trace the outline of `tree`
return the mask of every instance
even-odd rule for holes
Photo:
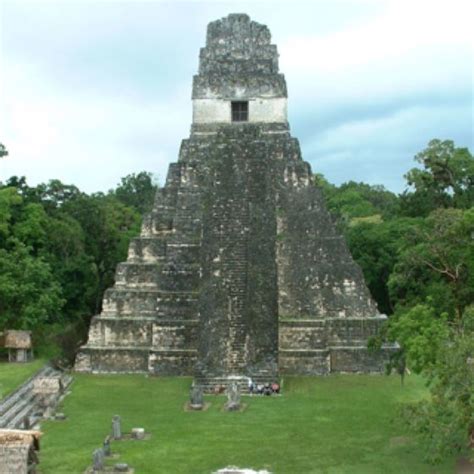
[[[393,314],[394,306],[390,296],[387,284],[395,266],[398,261],[398,254],[405,235],[419,222],[415,219],[405,218],[399,218],[386,221],[375,220],[371,222],[367,220],[361,220],[348,227],[345,233],[346,239],[352,255],[363,271],[365,280],[373,297],[377,303],[379,310],[386,314]]]
[[[15,239],[10,241],[10,250],[0,249],[0,266],[2,270],[0,274],[0,325],[3,329],[7,328],[28,329],[32,330],[43,324],[60,320],[60,313],[64,302],[61,292],[61,287],[55,279],[47,262],[40,258],[36,258],[30,255],[28,248]]]
[[[449,330],[446,313],[439,314],[434,308],[429,305],[430,301],[424,304],[418,304],[407,310],[399,310],[391,319],[388,328],[388,339],[399,343],[401,352],[403,352],[405,361],[408,367],[416,373],[420,373],[429,370],[436,363],[439,350],[448,338]]]
[[[398,207],[398,203],[397,196],[384,188],[383,186],[374,186],[363,183],[359,183],[352,181],[343,184],[339,187],[330,184],[320,175],[316,175],[315,184],[321,188],[326,199],[328,207],[331,213],[347,227],[348,225],[355,224],[360,221],[367,221],[367,218],[372,217],[371,221],[377,220],[379,221],[396,215]]]
[[[408,232],[401,246],[400,255],[388,282],[391,299],[397,304],[405,307],[422,302],[429,296],[440,310],[447,312],[451,319],[456,318],[460,320],[463,309],[474,300],[474,245],[472,237],[474,233],[474,207],[464,211],[460,209],[438,209]]]
[[[413,168],[405,176],[408,184],[413,190],[406,191],[402,197],[402,208],[407,215],[428,215],[433,209],[452,207],[464,209],[474,206],[474,158],[467,148],[456,148],[451,140],[442,141],[435,139],[430,141],[427,148],[415,156],[415,161],[421,164],[422,168]]]
[[[0,144],[0,158],[1,158],[8,155],[8,152],[5,146],[1,143]]]
[[[90,308],[91,313],[95,314],[99,311],[103,292],[113,284],[115,271],[117,263],[126,259],[128,246],[131,237],[138,234],[140,226],[140,215],[133,209],[123,204],[112,194],[105,195],[98,193],[90,196],[83,195],[63,206],[63,211],[79,223],[84,232],[84,246],[86,254],[90,256],[94,262],[98,283],[95,299],[94,307]]]
[[[104,290],[113,284],[115,269],[118,262],[125,260],[130,239],[139,232],[141,216],[135,208],[125,204],[112,192],[106,195],[101,193],[87,195],[74,186],[55,180],[33,187],[28,186],[25,178],[13,176],[0,186],[0,329],[5,327],[31,329],[45,343],[56,344],[61,341],[63,352],[68,352],[71,357],[78,341],[84,337],[90,317],[99,311]]]
[[[151,210],[158,187],[153,181],[153,177],[152,173],[143,171],[136,174],[131,174],[121,179],[121,182],[114,191],[110,192],[115,195],[117,199],[127,206],[133,207],[142,215],[143,215]]]
[[[16,209],[22,205],[22,198],[18,194],[15,188],[6,187],[8,188],[0,188],[0,248],[4,245],[11,232],[11,223],[14,215],[17,211]]]
[[[51,270],[51,267],[45,259],[38,255],[46,240],[46,236],[43,226],[47,217],[42,208],[36,204],[30,204],[25,206],[22,198],[15,188],[1,188],[0,194],[0,326],[14,328],[32,329],[58,317],[63,304],[61,289]]]
[[[472,327],[474,320],[474,305],[464,312],[465,326],[464,330],[451,333],[447,339],[437,349],[437,356],[429,371],[425,371],[429,377],[429,384],[432,398],[405,406],[403,410],[404,416],[414,431],[418,433],[426,444],[427,450],[427,459],[432,462],[441,461],[445,456],[462,452],[470,448],[471,456],[474,460],[473,442],[474,438],[474,334]]]
[[[404,409],[406,420],[427,443],[427,459],[438,462],[445,454],[463,451],[474,437],[474,304],[474,208],[466,209],[441,208],[434,211],[425,219],[419,219],[402,240],[397,262],[389,279],[390,298],[396,303],[396,310],[379,337],[372,342],[372,346],[379,347],[382,340],[398,341],[401,349],[392,357],[388,369],[395,368],[402,375],[406,366],[428,378],[431,397],[420,402],[408,405]]]
[[[97,267],[92,256],[88,255],[85,250],[85,234],[79,222],[67,214],[61,214],[56,217],[49,219],[45,230],[48,236],[47,245],[44,250],[54,274],[61,287],[65,303],[62,309],[65,321],[88,320],[95,308],[99,282]]]

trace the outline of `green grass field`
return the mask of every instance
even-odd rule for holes
[[[248,407],[244,412],[230,413],[221,411],[226,397],[209,396],[210,408],[204,412],[185,412],[184,408],[191,378],[149,378],[142,376],[110,376],[76,375],[71,394],[65,400],[62,409],[69,419],[44,423],[41,454],[41,472],[45,474],[82,473],[91,461],[92,451],[99,446],[110,431],[112,415],[119,414],[122,418],[124,431],[143,426],[152,438],[144,441],[120,441],[111,443],[113,452],[120,454],[119,460],[134,466],[136,474],[149,473],[184,474],[207,473],[229,465],[266,469],[277,474],[320,473],[385,474],[454,473],[454,460],[447,460],[443,465],[434,467],[424,463],[422,449],[406,432],[397,415],[397,406],[400,402],[417,399],[426,395],[422,379],[408,376],[405,387],[401,387],[398,377],[352,375],[323,377],[287,377],[284,381],[284,395],[279,397],[242,397]]]
[[[16,363],[0,362],[0,399],[5,397],[37,371],[45,364],[45,360],[39,359],[34,361],[25,363]]]

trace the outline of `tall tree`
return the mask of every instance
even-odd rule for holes
[[[60,318],[60,312],[64,303],[60,286],[55,277],[47,260],[38,254],[45,244],[46,236],[43,227],[47,217],[42,208],[36,204],[30,204],[25,206],[22,198],[15,188],[0,188],[0,326],[33,329],[37,326]]]
[[[8,152],[5,146],[1,143],[0,144],[0,158],[1,158],[8,155]]]
[[[152,207],[158,186],[153,180],[153,176],[152,173],[143,171],[136,174],[131,174],[121,179],[120,183],[113,192],[119,201],[128,206],[133,207],[142,215],[150,211]]]
[[[403,240],[399,257],[388,283],[392,300],[397,304],[405,307],[422,302],[429,296],[433,299],[441,310],[447,312],[452,319],[460,319],[465,307],[474,301],[474,243],[472,239],[474,232],[474,208],[466,210],[456,209],[439,209],[434,212],[417,226],[410,229]]]
[[[417,226],[419,220],[410,218],[395,218],[386,220],[357,220],[345,230],[345,234],[348,245],[355,260],[361,267],[367,285],[381,312],[389,315],[393,313],[394,307],[387,285],[394,268],[398,261],[398,255],[401,243],[405,235],[411,232],[412,228]]]
[[[120,202],[113,194],[105,195],[98,193],[90,196],[84,195],[64,205],[63,210],[79,223],[84,232],[85,240],[84,239],[85,252],[93,259],[97,273],[98,283],[94,306],[90,311],[95,313],[99,312],[103,291],[113,284],[115,271],[117,263],[126,259],[128,244],[131,237],[139,233],[141,216],[133,209]]]
[[[427,148],[416,155],[415,159],[423,168],[412,168],[405,176],[410,189],[402,195],[402,208],[407,215],[427,215],[436,208],[443,208],[452,207],[465,209],[474,205],[474,158],[467,148],[456,148],[453,141],[434,139],[429,142]]]

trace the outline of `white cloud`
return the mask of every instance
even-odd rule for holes
[[[472,86],[471,1],[373,0],[321,0],[312,2],[278,2],[270,8],[267,2],[145,2],[134,5],[128,2],[44,3],[8,2],[8,17],[4,18],[3,70],[0,75],[0,139],[10,151],[10,156],[0,161],[0,181],[13,174],[26,175],[32,184],[55,178],[74,183],[86,191],[107,190],[129,173],[146,169],[165,177],[168,163],[177,160],[180,140],[188,136],[191,119],[191,75],[196,69],[198,51],[205,41],[205,24],[232,11],[248,11],[253,19],[268,24],[280,53],[280,67],[288,80],[290,119],[294,135],[302,137],[304,158],[314,162],[316,170],[339,182],[354,177],[350,166],[356,163],[357,170],[398,190],[414,153],[433,137],[460,139],[463,146],[472,130],[467,111]]]
[[[425,147],[431,138],[454,139],[458,146],[470,145],[462,142],[462,135],[457,128],[459,121],[467,121],[471,111],[469,105],[437,106],[426,105],[425,107],[409,107],[386,116],[344,123],[329,129],[302,144],[308,160],[311,156],[313,170],[321,172],[332,182],[340,183],[347,180],[363,181],[372,184],[384,184],[393,190],[402,191],[404,184],[401,178],[414,165],[413,156]]]
[[[409,2],[399,1],[388,2],[385,12],[365,24],[321,36],[317,35],[305,36],[294,35],[286,40],[280,47],[284,69],[318,73],[332,73],[387,60],[396,61],[420,48],[428,46],[448,46],[471,45],[471,21],[472,15],[468,15],[470,3],[463,1],[443,2],[414,0]]]
[[[115,185],[123,175],[144,169],[154,171],[162,177],[166,176],[167,163],[176,160],[180,139],[187,131],[183,118],[184,98],[181,86],[177,85],[177,94],[168,96],[163,102],[147,103],[132,97],[123,97],[64,94],[62,90],[54,87],[31,65],[9,62],[6,66],[8,73],[4,80],[6,93],[2,100],[2,114],[5,118],[2,130],[2,141],[7,145],[9,156],[0,162],[0,180],[13,174],[32,176],[32,184],[54,178],[77,184],[86,191],[104,190]],[[146,141],[146,147],[141,146],[142,140]]]

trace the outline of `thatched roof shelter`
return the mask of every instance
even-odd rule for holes
[[[39,449],[39,440],[42,434],[40,431],[32,430],[6,430],[0,430],[0,458],[2,461],[0,464],[0,474],[25,474],[32,472],[30,468],[38,463],[36,453]]]
[[[12,330],[8,330],[3,333],[3,347],[11,349],[31,349],[32,346],[31,333],[30,331]]]

